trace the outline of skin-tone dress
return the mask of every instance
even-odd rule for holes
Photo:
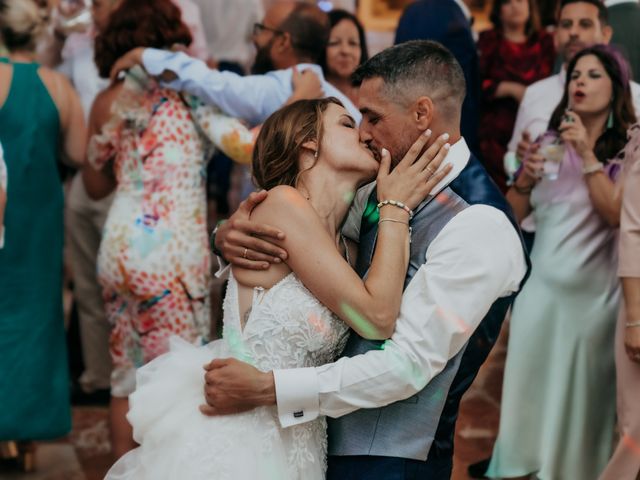
[[[640,471],[640,364],[630,360],[625,350],[624,341],[627,320],[624,302],[622,301],[616,329],[615,350],[617,393],[617,410],[620,439],[612,457],[599,480],[636,479]],[[623,201],[620,227],[618,276],[622,278],[627,277],[640,278],[640,125],[636,125],[630,130],[631,140],[625,149],[623,176]]]

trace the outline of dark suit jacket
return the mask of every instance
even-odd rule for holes
[[[406,7],[399,22],[395,39],[395,44],[411,40],[433,40],[442,44],[451,51],[460,64],[464,73],[467,86],[467,94],[462,109],[461,131],[473,153],[477,156],[479,152],[477,131],[479,118],[479,106],[480,88],[478,58],[476,47],[472,34],[470,23],[454,0],[419,0]]]
[[[620,49],[625,55],[631,66],[633,74],[633,80],[637,82],[640,81],[640,5],[637,1],[614,5],[608,8],[609,18],[609,22],[613,29],[613,35],[611,43]]]

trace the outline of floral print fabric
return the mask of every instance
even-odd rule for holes
[[[227,155],[240,162],[249,162],[255,137],[240,122],[197,100],[160,87],[139,70],[128,74],[121,94],[112,109],[113,117],[90,142],[89,160],[95,168],[112,168],[117,182],[117,191],[106,223],[98,257],[98,276],[101,283],[108,317],[113,325],[110,346],[113,361],[112,392],[113,396],[128,396],[135,387],[135,369],[168,350],[168,338],[175,334],[194,344],[207,340],[210,326],[209,297],[210,268],[206,224],[205,167],[213,146],[221,148]]]

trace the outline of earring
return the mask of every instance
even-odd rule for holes
[[[319,151],[317,150],[315,151],[314,152],[314,158],[317,159],[318,159]]]
[[[613,128],[614,124],[613,110],[610,110],[606,126],[606,129],[610,129]]]

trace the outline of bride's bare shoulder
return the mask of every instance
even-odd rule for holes
[[[286,185],[279,185],[268,191],[268,195],[264,201],[254,208],[251,215],[252,220],[263,222],[277,221],[278,225],[283,221],[287,223],[297,223],[303,218],[308,218],[311,214],[316,215],[308,200],[304,197],[300,191],[293,187]]]

